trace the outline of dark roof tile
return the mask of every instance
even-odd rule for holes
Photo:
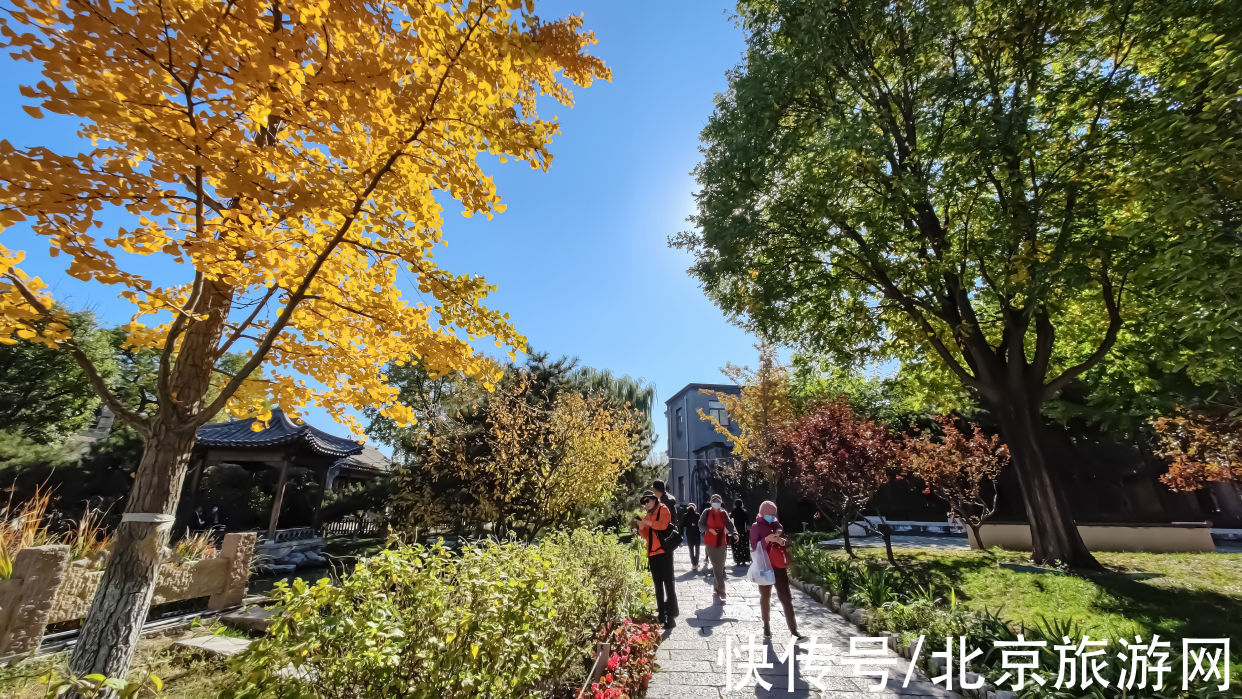
[[[250,448],[285,445],[301,441],[311,450],[321,455],[341,458],[358,454],[362,451],[364,445],[351,439],[332,435],[304,423],[295,423],[279,409],[275,409],[267,425],[260,431],[251,430],[254,418],[204,425],[197,430],[197,445],[212,447]]]

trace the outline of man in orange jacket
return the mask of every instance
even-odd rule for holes
[[[647,514],[639,523],[639,535],[646,543],[649,567],[654,584],[659,621],[668,629],[675,627],[675,619],[679,614],[674,580],[673,563],[673,550],[665,547],[662,538],[672,525],[672,515],[668,507],[662,503],[652,491],[645,491],[640,500]]]

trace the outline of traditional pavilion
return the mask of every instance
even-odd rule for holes
[[[187,512],[197,505],[200,484],[205,471],[216,464],[229,463],[252,469],[275,468],[279,474],[273,495],[267,534],[268,540],[274,540],[278,529],[285,488],[291,469],[301,467],[313,472],[320,487],[318,503],[315,507],[313,526],[318,526],[324,494],[331,490],[334,482],[345,480],[364,481],[386,472],[389,463],[378,451],[352,439],[332,435],[305,423],[294,421],[277,408],[265,426],[256,432],[253,418],[205,425],[199,428],[192,458],[187,497]]]

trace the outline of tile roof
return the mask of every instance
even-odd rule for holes
[[[351,439],[332,435],[304,423],[296,423],[285,415],[280,409],[273,409],[271,418],[263,429],[255,432],[250,426],[256,421],[252,418],[204,425],[197,430],[197,442],[198,446],[217,447],[246,448],[278,446],[301,442],[312,451],[321,455],[341,458],[358,454],[363,451],[363,445]]]

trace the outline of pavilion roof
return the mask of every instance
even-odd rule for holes
[[[197,445],[207,447],[240,448],[256,448],[280,446],[301,443],[311,451],[324,456],[341,458],[359,454],[364,449],[362,444],[349,438],[335,436],[304,423],[294,422],[279,409],[274,409],[267,425],[258,431],[253,430],[254,418],[202,425],[197,432]]]

